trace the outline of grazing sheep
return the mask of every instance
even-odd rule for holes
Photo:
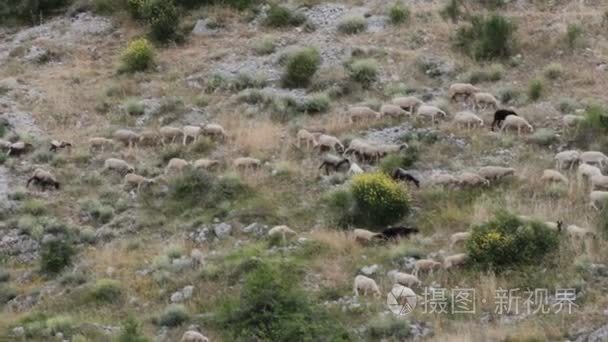
[[[54,152],[55,152],[59,149],[61,149],[66,148],[71,149],[72,145],[72,143],[64,141],[53,140],[50,142],[50,146],[49,151]]]
[[[567,151],[563,151],[556,154],[554,158],[556,161],[556,169],[561,170],[565,168],[572,169],[579,162],[580,158],[580,153],[575,150],[569,150]]]
[[[555,222],[547,221],[543,223],[550,229],[560,232],[564,229],[564,225],[563,221],[559,220]]]
[[[88,140],[90,147],[91,150],[101,149],[103,153],[103,150],[104,152],[106,146],[110,147],[111,149],[114,145],[114,144],[113,140],[101,137],[93,137]]]
[[[380,158],[380,152],[378,148],[367,142],[360,139],[353,139],[349,145],[348,149],[345,150],[344,153],[346,155],[354,153],[357,160],[359,161],[372,163]]]
[[[139,193],[141,188],[144,186],[148,186],[154,184],[156,180],[148,178],[133,173],[129,173],[125,175],[124,180],[124,186],[125,190],[130,190],[136,187],[136,191]]]
[[[363,229],[354,229],[353,233],[356,241],[361,243],[364,244],[370,243],[374,238],[378,238],[382,235],[379,233],[374,233],[370,231]]]
[[[522,117],[510,115],[506,117],[500,130],[500,132],[502,132],[508,129],[513,128],[517,128],[518,136],[522,135],[521,134],[522,128],[527,129],[531,134],[534,130],[531,124],[529,124],[527,120]]]
[[[185,170],[187,167],[191,165],[191,163],[190,162],[183,159],[177,158],[172,158],[167,165],[164,172],[166,175],[177,172],[181,172]]]
[[[364,173],[364,171],[359,165],[355,163],[351,163],[350,167],[347,173],[350,176],[359,174]]]
[[[600,169],[604,169],[605,163],[608,163],[608,155],[607,157],[604,153],[597,151],[587,151],[582,153],[581,152],[580,159],[582,163],[591,164],[598,164],[600,168]]]
[[[186,125],[188,126],[184,126],[182,130],[183,134],[183,145],[185,146],[189,137],[193,138],[193,143],[196,143],[203,129],[199,126]]]
[[[367,296],[368,291],[372,292],[377,296],[381,296],[381,293],[377,284],[374,279],[367,277],[363,275],[357,275],[354,280],[354,285],[353,289],[355,294],[355,298],[359,296],[359,290],[363,291],[363,296]]]
[[[315,150],[317,147],[322,153],[326,148],[329,150],[333,150],[336,152],[341,153],[345,150],[343,145],[338,138],[330,135],[322,134],[318,138],[316,143],[314,146]]]
[[[122,143],[130,148],[134,147],[134,145],[139,141],[140,135],[130,130],[124,129],[120,129],[116,131],[115,131],[113,135],[113,139],[117,141]]]
[[[211,170],[219,166],[220,162],[218,160],[206,159],[199,159],[195,161],[194,160],[193,166],[196,170],[197,169]]]
[[[337,173],[341,166],[342,165],[344,164],[350,167],[350,160],[346,158],[336,157],[338,156],[328,154],[323,156],[321,166],[320,164],[319,169],[325,168],[326,174],[329,175],[329,169],[332,168]]]
[[[510,109],[499,109],[494,113],[494,117],[493,121],[491,125],[491,131],[494,131],[495,127],[501,128],[502,126],[501,125],[506,118],[506,117],[511,116],[518,116],[518,114],[514,111]]]
[[[368,121],[376,119],[380,119],[383,115],[379,112],[377,112],[368,107],[362,106],[357,106],[349,108],[349,116],[352,124],[359,121]]]
[[[204,256],[203,252],[198,249],[195,248],[191,250],[190,256],[192,263],[194,269],[199,268],[204,262]]]
[[[397,168],[392,171],[391,176],[394,180],[407,182],[411,182],[412,183],[418,188],[420,187],[420,181],[414,176],[412,174],[401,168]]]
[[[305,129],[300,129],[297,133],[297,147],[300,148],[302,140],[306,143],[306,147],[309,148],[316,145],[317,141],[316,137],[312,133]]]
[[[108,158],[110,159],[106,159],[104,163],[104,167],[103,171],[112,170],[124,175],[129,173],[133,173],[135,171],[134,167],[129,164],[125,161],[120,159],[114,158]]]
[[[476,87],[471,84],[465,83],[455,83],[450,86],[448,91],[448,95],[451,101],[456,101],[458,96],[463,96],[467,99],[476,93],[480,91],[480,89]]]
[[[179,341],[182,342],[209,342],[209,339],[203,335],[198,332],[194,331],[186,331],[183,335],[181,340]]]
[[[590,177],[591,187],[592,190],[599,190],[597,189],[604,190],[608,190],[608,176],[600,175],[595,174],[597,175],[593,175]]]
[[[562,117],[562,121],[564,126],[567,127],[572,127],[585,120],[585,117],[581,115],[577,115],[567,114]]]
[[[475,108],[484,110],[489,106],[493,107],[495,109],[499,108],[498,107],[498,101],[492,94],[484,92],[478,92],[474,94],[474,102]]]
[[[592,191],[589,196],[591,204],[591,207],[596,210],[600,210],[608,200],[608,191]]]
[[[437,115],[441,116],[445,118],[447,116],[446,112],[443,111],[437,107],[428,105],[421,105],[418,109],[416,114],[419,116],[430,117],[431,121],[434,122]]]
[[[33,148],[33,144],[22,142],[24,141],[20,141],[18,142],[12,143],[9,147],[7,155],[10,156],[19,156],[28,152]]]
[[[402,226],[396,227],[388,227],[381,232],[379,237],[383,240],[387,241],[390,240],[394,240],[402,238],[409,238],[410,235],[419,233],[419,229],[415,227],[406,227]]]
[[[393,117],[397,118],[403,116],[409,116],[412,114],[409,112],[396,105],[393,105],[387,104],[382,106],[381,105],[380,112],[382,116]]]
[[[29,187],[30,183],[35,183],[41,186],[44,191],[48,185],[56,188],[54,189],[60,189],[60,184],[52,174],[48,171],[38,168],[36,168],[32,176],[28,180],[26,184],[26,188]]]
[[[483,177],[478,174],[471,172],[462,172],[458,177],[458,184],[462,186],[474,186],[483,185],[487,186],[491,183],[487,179]]]
[[[423,104],[423,102],[417,98],[412,96],[407,96],[409,97],[401,97],[393,98],[392,101],[393,104],[398,106],[402,109],[410,113],[411,114],[415,112],[419,106]]]
[[[262,162],[258,159],[249,157],[239,157],[234,160],[233,163],[236,169],[256,169],[260,167]]]
[[[495,166],[486,166],[482,167],[478,170],[478,174],[484,178],[491,181],[500,179],[514,174],[515,170],[514,168],[510,168]]]
[[[409,148],[409,145],[405,143],[401,143],[403,144],[385,144],[377,145],[376,148],[377,149],[379,153],[379,157],[381,158],[389,154],[397,153],[405,150]]]
[[[428,271],[430,275],[431,274],[433,273],[434,269],[441,267],[441,263],[433,260],[431,259],[420,259],[415,262],[415,265],[413,273],[414,276],[418,277],[420,271]]]
[[[202,130],[204,134],[209,135],[213,137],[218,137],[222,140],[225,140],[228,136],[225,130],[222,125],[216,124],[204,124],[206,125],[202,125]]]
[[[548,182],[550,183],[557,182],[555,183],[561,182],[567,185],[568,185],[569,182],[567,178],[558,171],[556,170],[551,169],[548,169],[544,170],[540,179],[544,182]]]
[[[447,186],[451,186],[458,185],[460,180],[456,177],[450,174],[436,174],[431,177],[430,183],[436,185]]]
[[[465,253],[461,253],[449,256],[444,259],[444,268],[447,270],[451,269],[452,267],[456,267],[464,265],[469,259],[468,255]]]
[[[588,229],[579,227],[575,225],[568,225],[566,229],[567,232],[569,237],[575,239],[582,239],[589,238],[594,239],[596,238],[596,234]]]
[[[148,129],[146,130],[145,130],[140,133],[139,144],[142,145],[157,145],[159,141],[159,134],[156,130]]]
[[[298,234],[297,233],[286,225],[280,225],[272,228],[268,231],[268,235],[271,236],[281,235],[283,241],[285,241],[288,234],[289,235],[293,236]]]
[[[10,149],[11,143],[8,141],[1,139],[0,140],[0,149],[9,151],[8,150]]]
[[[417,277],[411,274],[400,272],[396,270],[392,270],[387,273],[387,275],[392,282],[398,284],[405,286],[411,287],[415,286],[419,286],[423,283]]]
[[[159,131],[161,138],[161,143],[164,147],[167,143],[167,139],[172,145],[181,135],[182,137],[183,133],[182,129],[174,127],[168,126],[164,126],[159,129]]]
[[[577,179],[579,183],[589,179],[594,176],[600,176],[602,175],[601,170],[597,167],[592,165],[586,164],[580,164],[577,170]]]
[[[471,112],[467,111],[463,111],[455,114],[454,119],[454,123],[458,126],[462,126],[467,129],[471,129],[473,126],[478,125],[483,128],[485,122],[478,116]]]
[[[460,242],[465,241],[470,238],[471,234],[471,232],[459,232],[451,235],[449,239],[450,243],[450,248],[453,248],[456,244]]]

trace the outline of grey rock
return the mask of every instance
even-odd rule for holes
[[[575,341],[578,342],[603,342],[608,341],[608,324],[603,326],[588,334],[584,334],[578,337]]]
[[[170,298],[171,303],[180,303],[184,301],[184,294],[180,291],[176,291],[178,292],[173,293]]]
[[[246,226],[241,229],[243,233],[250,234],[252,234],[258,237],[265,236],[268,229],[268,226],[257,223],[253,223],[247,226]]]
[[[199,36],[208,36],[218,34],[219,30],[215,28],[211,28],[210,21],[207,19],[198,19],[192,31],[192,34]]]
[[[220,223],[215,225],[214,226],[214,232],[216,237],[221,240],[225,239],[229,237],[232,231],[232,227],[230,224],[224,223]]]
[[[374,274],[379,270],[379,266],[377,264],[373,264],[375,265],[366,266],[361,269],[361,273],[362,273],[367,276],[373,275]]]
[[[24,327],[20,326],[13,328],[12,333],[14,337],[21,337],[25,335],[25,331]]]
[[[447,61],[442,58],[435,56],[423,55],[418,58],[417,63],[419,67],[424,73],[430,77],[435,78],[446,78],[454,74],[456,70],[456,66],[453,62]]]
[[[175,272],[180,272],[192,268],[192,261],[189,257],[183,256],[183,257],[176,259],[172,260],[172,270]]]
[[[185,286],[182,291],[182,292],[184,299],[188,299],[192,297],[193,291],[194,290],[194,286],[190,285],[189,286]]]
[[[24,57],[25,60],[30,63],[40,64],[48,62],[51,58],[51,52],[46,49],[35,46],[32,46]]]

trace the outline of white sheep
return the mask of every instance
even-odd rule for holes
[[[190,162],[180,158],[172,158],[168,163],[165,169],[165,174],[168,175],[177,172],[181,172],[191,165],[191,163]]]
[[[199,268],[204,262],[204,256],[203,252],[198,249],[195,248],[191,250],[190,256],[193,268]]]
[[[600,168],[600,169],[604,169],[605,163],[608,163],[608,155],[607,157],[604,153],[597,151],[587,151],[582,153],[581,152],[580,158],[581,162],[588,164],[598,164]]]
[[[177,139],[184,134],[183,133],[182,129],[174,127],[168,126],[164,126],[159,129],[159,131],[161,138],[161,142],[163,146],[166,145],[168,139],[170,143],[174,143],[176,139]]]
[[[193,166],[196,170],[197,169],[211,170],[219,166],[220,162],[221,161],[211,159],[207,159],[203,158],[204,159],[199,159],[195,161],[194,160]]]
[[[110,170],[119,172],[120,174],[124,174],[133,173],[135,169],[134,168],[134,167],[129,164],[125,161],[121,159],[113,158],[108,158],[110,159],[106,159],[104,163],[104,167],[103,171],[105,171]]]
[[[435,117],[439,115],[445,118],[447,116],[446,112],[445,112],[437,107],[428,105],[421,105],[418,109],[416,113],[416,115],[420,116],[429,117],[433,123],[435,121]]]
[[[591,204],[591,207],[596,210],[600,210],[605,204],[608,200],[608,191],[592,191],[589,196]]]
[[[409,96],[405,97],[400,97],[394,98],[392,99],[392,103],[407,111],[407,112],[411,114],[415,112],[418,107],[423,104],[423,102],[417,98],[413,96]]]
[[[370,243],[374,238],[381,236],[381,234],[379,233],[374,233],[370,231],[363,229],[354,229],[353,233],[356,241],[357,241],[364,244]]]
[[[483,177],[478,174],[471,172],[462,172],[458,177],[458,184],[462,186],[473,186],[484,185],[486,186],[490,184],[489,180]]]
[[[601,175],[595,174],[597,175],[593,175],[590,177],[591,189],[594,190],[599,190],[597,189],[604,190],[608,190],[608,176]]]
[[[6,140],[0,139],[0,149],[8,151],[10,149],[11,143],[11,142]]]
[[[235,159],[234,158],[233,164],[236,169],[256,169],[260,167],[262,162],[258,159],[249,157],[240,157]]]
[[[525,129],[529,130],[530,134],[534,131],[533,126],[529,124],[527,120],[520,116],[510,115],[506,117],[500,130],[500,132],[502,132],[510,128],[517,128],[518,136],[522,135],[521,134],[522,128]]]
[[[188,126],[184,126],[182,130],[183,134],[183,145],[186,145],[187,141],[189,137],[193,138],[193,143],[196,143],[203,129],[199,126],[186,125]]]
[[[380,111],[380,113],[384,116],[391,117],[395,117],[395,118],[403,116],[411,116],[411,113],[407,111],[396,105],[384,104],[386,105],[381,106]]]
[[[142,187],[151,185],[155,183],[155,180],[138,175],[134,173],[129,173],[125,175],[124,180],[124,185],[125,190],[129,190],[135,188],[138,193],[139,193]]]
[[[385,144],[377,145],[376,147],[379,153],[379,157],[383,157],[389,154],[397,153],[405,150],[409,148],[409,145],[405,143],[401,143],[403,144]]]
[[[447,271],[453,267],[457,267],[466,264],[469,259],[469,256],[465,253],[461,253],[449,256],[444,259],[444,267]]]
[[[355,298],[359,296],[359,291],[363,291],[363,296],[367,296],[368,291],[372,292],[377,296],[381,296],[381,293],[377,284],[374,279],[367,277],[363,275],[357,275],[354,280],[354,284],[353,289],[355,294]]]
[[[410,287],[415,286],[419,286],[423,283],[417,277],[411,274],[400,272],[396,270],[392,270],[387,273],[387,275],[392,282],[398,284]]]
[[[432,176],[430,180],[431,184],[445,186],[451,186],[456,185],[459,183],[459,179],[456,177],[450,174],[443,173],[441,174],[436,174]]]
[[[488,105],[489,106],[494,107],[492,108],[497,109],[499,104],[498,100],[491,94],[486,92],[478,92],[474,94],[474,103],[476,108],[479,109],[486,109]]]
[[[374,146],[370,143],[360,139],[353,139],[349,145],[348,149],[345,150],[344,153],[345,154],[355,153],[355,155],[359,161],[365,161],[372,162],[379,159],[380,155],[380,152],[376,146]]]
[[[114,146],[114,142],[113,140],[101,137],[93,137],[88,140],[89,144],[91,150],[101,149],[102,153],[104,151],[106,147],[112,148]]]
[[[469,111],[463,111],[455,114],[454,118],[454,122],[456,126],[462,126],[468,129],[472,128],[473,126],[478,125],[483,128],[484,122],[480,117]]]
[[[580,153],[575,150],[566,150],[568,151],[563,151],[556,154],[554,158],[556,162],[556,169],[561,170],[565,168],[572,169],[577,164],[580,159]]]
[[[450,86],[448,91],[449,99],[455,101],[458,96],[463,95],[468,99],[471,96],[480,91],[480,89],[476,87],[471,84],[465,83],[455,83]]]
[[[562,121],[564,126],[567,127],[575,126],[577,124],[585,120],[585,117],[581,115],[577,115],[567,114],[562,117]]]
[[[355,163],[351,163],[349,170],[347,171],[347,175],[349,175],[350,176],[359,174],[364,173],[364,171],[359,165]]]
[[[204,134],[213,136],[214,137],[218,137],[222,140],[226,139],[228,136],[225,129],[221,125],[217,124],[206,124],[201,126]]]
[[[449,239],[450,243],[450,248],[453,248],[456,244],[460,242],[465,241],[470,238],[471,234],[471,232],[459,232],[452,234]]]
[[[285,241],[288,235],[292,236],[297,235],[297,233],[286,225],[279,225],[272,228],[268,231],[268,235],[272,237],[273,236],[281,235],[283,241]]]
[[[180,341],[181,342],[209,342],[209,339],[203,335],[198,332],[194,331],[186,331],[183,335]]]
[[[28,143],[21,141],[17,141],[19,142],[12,143],[9,147],[9,149],[7,155],[12,156],[18,156],[22,154],[26,153],[31,150],[33,147],[32,143]]]
[[[602,175],[601,170],[597,167],[592,165],[586,164],[582,163],[584,164],[580,164],[577,170],[577,179],[579,183],[589,179],[593,176],[600,175]]]
[[[482,167],[478,170],[478,174],[486,179],[491,181],[494,180],[498,180],[505,177],[515,174],[515,169],[511,168],[495,166],[486,166]]]
[[[579,227],[580,226],[572,225],[568,225],[566,229],[567,232],[570,237],[576,239],[584,239],[588,238],[595,239],[596,235],[596,234],[588,229]]]
[[[113,139],[119,142],[121,142],[130,148],[134,146],[139,140],[140,136],[136,133],[130,130],[124,129],[120,129],[116,131],[115,131],[113,135]]]
[[[430,275],[431,274],[433,273],[434,269],[441,267],[441,263],[431,259],[420,259],[415,262],[415,265],[413,273],[414,276],[418,277],[420,271],[428,271]]]
[[[139,144],[142,145],[146,144],[153,145],[157,145],[159,141],[159,135],[158,131],[150,129],[146,129],[140,133]]]
[[[545,170],[544,170],[540,179],[541,181],[546,182],[552,183],[554,182],[556,183],[561,182],[567,185],[569,182],[567,178],[562,174],[559,171],[551,169],[547,169]]]
[[[563,221],[559,220],[557,222],[547,221],[544,222],[544,223],[548,228],[553,230],[556,231],[561,232],[563,228]]]
[[[340,141],[339,139],[333,136],[324,134],[321,134],[318,138],[316,143],[313,148],[318,148],[322,151],[325,148],[336,151],[337,152],[343,152],[344,150],[344,146]]]
[[[352,124],[359,121],[368,121],[376,119],[380,119],[383,115],[379,112],[377,112],[368,107],[362,106],[357,106],[349,108],[349,116]]]
[[[300,129],[297,133],[296,139],[298,139],[296,143],[298,148],[302,147],[301,146],[301,142],[305,142],[306,143],[306,147],[309,148],[316,145],[317,144],[317,140],[314,134],[305,129]]]

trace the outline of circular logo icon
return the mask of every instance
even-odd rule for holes
[[[413,311],[416,306],[417,302],[417,297],[413,290],[407,287],[397,284],[395,284],[387,296],[387,304],[390,310],[395,314],[401,316],[407,315]]]

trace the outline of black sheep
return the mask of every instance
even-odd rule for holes
[[[419,233],[419,229],[414,227],[407,227],[403,226],[391,227],[389,227],[383,230],[380,234],[379,238],[385,240],[389,240],[403,238],[408,238],[410,234],[415,234]]]
[[[391,175],[394,180],[414,183],[414,185],[418,188],[420,187],[420,183],[419,180],[410,173],[409,173],[405,170],[401,168],[398,168],[394,169]]]
[[[493,131],[496,126],[500,128],[502,123],[508,115],[513,115],[517,116],[518,114],[512,110],[508,109],[500,109],[496,111],[494,115],[494,119],[491,126],[491,130]]]

